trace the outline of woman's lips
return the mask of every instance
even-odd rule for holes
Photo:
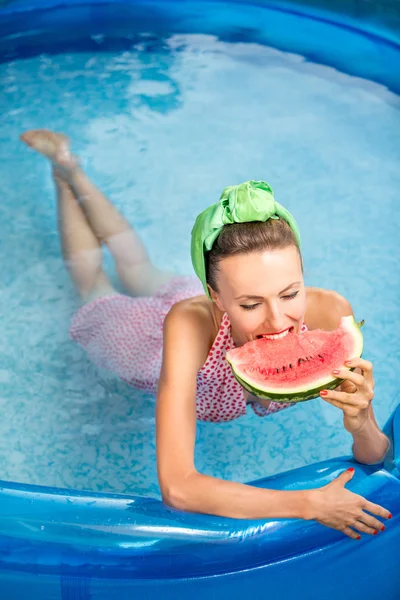
[[[294,327],[290,327],[286,329],[275,333],[261,334],[257,336],[257,339],[268,339],[272,340],[276,339],[280,339],[284,337],[294,330]]]

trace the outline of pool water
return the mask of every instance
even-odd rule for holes
[[[357,319],[365,319],[365,357],[373,362],[376,385],[374,404],[377,418],[382,426],[398,401],[399,344],[394,333],[400,329],[398,302],[400,291],[399,264],[400,98],[380,85],[257,43],[224,42],[209,34],[142,34],[128,51],[48,54],[1,64],[0,180],[2,185],[0,236],[1,283],[0,290],[0,451],[3,480],[102,491],[129,492],[159,496],[155,464],[154,397],[128,387],[110,374],[99,373],[67,335],[70,319],[79,304],[60,258],[53,187],[47,162],[21,144],[17,136],[26,129],[44,127],[68,133],[87,173],[137,228],[157,265],[183,273],[191,273],[189,254],[190,229],[197,213],[218,197],[223,187],[249,179],[267,179],[279,200],[297,217],[302,234],[307,284],[336,290],[350,299]],[[351,452],[351,438],[342,425],[342,412],[318,399],[261,420],[251,413],[229,424],[197,424],[196,468],[209,474],[242,482]],[[111,258],[105,253],[106,268],[115,281]]]

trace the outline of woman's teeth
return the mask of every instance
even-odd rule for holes
[[[288,329],[280,333],[276,334],[264,334],[256,337],[260,338],[258,339],[262,338],[274,340],[275,339],[280,339],[284,337],[289,334],[289,332],[294,328],[288,328]]]

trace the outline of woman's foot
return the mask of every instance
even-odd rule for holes
[[[78,166],[78,159],[70,152],[68,136],[43,129],[38,130],[30,130],[21,135],[20,139],[29,146],[47,158],[51,161],[56,172],[61,176],[68,177]]]

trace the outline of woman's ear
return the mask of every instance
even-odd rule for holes
[[[213,290],[209,284],[207,284],[207,285],[211,298],[213,301],[222,312],[226,312],[224,307],[217,292]]]

